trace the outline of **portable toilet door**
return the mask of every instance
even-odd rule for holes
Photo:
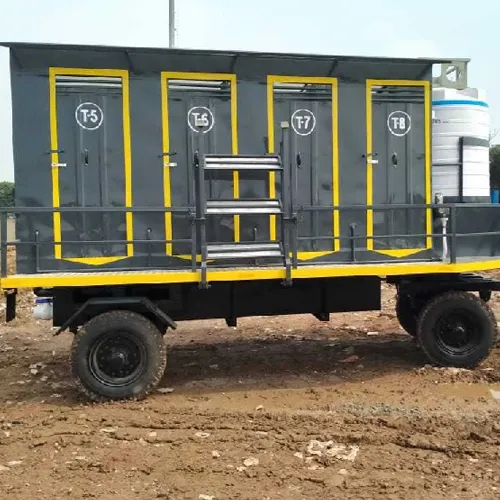
[[[279,76],[269,75],[268,80],[268,95],[269,153],[282,153],[280,123],[284,121],[290,124],[290,148],[288,152],[294,172],[294,182],[288,195],[295,208],[303,207],[337,206],[339,201],[337,98],[337,79],[325,77]],[[339,229],[339,214],[337,210],[304,211],[302,223],[298,227],[299,245],[299,259],[306,260],[329,254],[339,250],[341,244],[337,238]],[[269,197],[279,195],[280,185],[275,189],[274,181],[271,177]],[[270,239],[276,239],[276,222],[271,218],[270,231]]]
[[[367,211],[367,235],[374,237],[367,240],[367,248],[376,252],[398,258],[409,256],[420,252],[432,246],[432,238],[424,235],[431,233],[431,210],[423,208],[410,209],[398,208],[398,205],[419,205],[431,203],[430,196],[430,83],[423,81],[406,81],[368,80],[367,88],[367,205],[379,205],[386,206],[391,209],[375,209]]]
[[[192,207],[196,205],[194,174],[194,159],[199,139],[203,141],[203,152],[210,154],[238,154],[236,84],[236,76],[232,74],[176,72],[162,72],[163,163],[164,181],[164,201],[166,207]],[[212,242],[228,242],[239,241],[239,216],[235,215],[211,217],[207,224],[207,239]],[[237,172],[233,172],[231,178],[215,177],[206,180],[206,193],[209,198],[224,199],[239,198],[239,181]],[[176,216],[167,212],[165,216],[165,232],[166,240],[191,238],[191,226],[185,216]],[[190,259],[191,245],[184,243],[166,243],[166,254]]]
[[[103,70],[60,68],[50,68],[50,105],[51,157],[54,207],[98,208],[131,206],[131,169],[128,88],[128,72],[120,70]],[[125,242],[132,239],[132,214],[123,212],[63,212],[54,214],[54,235],[55,249],[55,258],[95,265],[101,265],[125,258],[133,254],[133,244]],[[79,243],[84,241],[102,242],[112,240],[116,243]]]

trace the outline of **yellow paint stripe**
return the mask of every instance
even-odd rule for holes
[[[58,150],[58,129],[56,79],[57,75],[86,76],[96,76],[119,77],[122,81],[122,93],[123,133],[125,192],[125,208],[132,207],[132,164],[131,155],[129,89],[129,81],[128,70],[108,69],[74,68],[51,67],[49,71],[49,94],[51,148],[54,152]],[[54,257],[59,259],[95,265],[101,265],[108,262],[108,257],[88,257],[65,259],[62,255],[62,235],[61,212],[54,212],[53,218],[54,232]],[[52,167],[53,208],[60,207],[59,167]],[[130,211],[125,213],[127,241],[133,240],[133,215]],[[127,243],[127,258],[134,255],[133,243]],[[51,153],[51,163],[59,164],[59,153]],[[124,256],[111,257],[115,260],[123,260]]]
[[[373,165],[370,163],[373,146],[372,145],[372,129],[373,125],[372,118],[372,103],[371,92],[373,84],[373,80],[368,80],[366,86],[366,166],[366,200],[367,206],[371,206],[373,203]],[[373,209],[368,209],[366,214],[367,218],[367,250],[373,250],[374,242],[372,238],[373,236]]]
[[[426,181],[425,195],[426,203],[428,204],[432,203],[431,184],[431,171],[432,167],[431,154],[431,118],[432,114],[431,107],[432,103],[431,98],[431,89],[430,82],[426,81],[424,85],[425,121],[425,153],[426,157],[425,170],[425,183]],[[432,234],[432,209],[426,209],[426,234]],[[432,248],[433,240],[429,235],[426,239],[426,248],[428,249]]]
[[[237,155],[239,150],[238,137],[237,98],[237,86],[236,75],[231,75],[230,82],[231,87],[230,91],[231,111],[231,130],[232,138],[231,142],[233,155]],[[240,196],[239,175],[239,171],[233,171],[233,198],[238,200]],[[233,215],[234,225],[234,242],[240,242],[240,215]]]
[[[425,123],[424,127],[425,137],[425,198],[427,204],[431,203],[431,134],[430,125],[431,113],[430,82],[426,81],[408,80],[374,80],[370,79],[366,81],[366,117],[367,139],[367,153],[373,153],[373,129],[372,98],[371,94],[373,86],[406,86],[417,87],[419,86],[424,88],[424,117]],[[418,253],[428,249],[432,248],[432,237],[428,236],[425,239],[426,243],[425,248],[399,249],[374,249],[374,240],[371,238],[367,240],[367,249],[376,251],[378,253],[395,257],[404,257]],[[373,165],[368,162],[372,158],[367,155],[367,205],[373,205]],[[367,210],[367,237],[374,236],[373,217],[373,210]],[[432,233],[432,216],[431,209],[426,209],[426,234]]]
[[[332,170],[333,192],[333,206],[337,207],[340,203],[339,166],[339,151],[338,128],[338,83],[336,78],[331,82],[332,88],[331,95],[332,93]],[[340,235],[340,217],[339,210],[335,210],[333,213],[333,235],[336,238]],[[338,239],[334,239],[333,247],[334,251],[340,251],[340,240]]]
[[[122,93],[123,131],[125,179],[125,206],[130,209],[133,205],[132,196],[132,169],[131,146],[130,104],[129,91],[129,78],[128,71],[121,71],[122,87]],[[126,212],[126,230],[127,240],[130,241],[134,239],[133,224],[133,216],[132,212]],[[127,243],[127,256],[130,257],[134,255],[134,247],[132,242]]]
[[[200,273],[187,271],[153,272],[140,271],[136,272],[131,271],[120,273],[109,272],[95,273],[70,273],[26,275],[15,275],[0,279],[0,288],[5,289],[14,288],[51,287],[64,287],[121,285],[142,284],[191,283],[200,282]],[[320,266],[304,266],[292,271],[292,279],[325,278],[362,276],[401,276],[419,274],[438,274],[472,272],[500,269],[500,260],[491,260],[487,261],[460,263],[456,264],[434,263],[414,263],[362,265]],[[213,270],[208,272],[208,281],[239,281],[285,279],[285,271],[282,267],[269,269],[255,268],[236,270]]]
[[[275,76],[267,76],[267,108],[268,130],[268,154],[274,154],[275,150],[274,112],[274,83],[277,81]],[[272,214],[269,218],[269,236],[271,241],[275,241],[277,239],[276,216]],[[269,198],[276,198],[276,179],[275,172],[269,172]]]
[[[56,81],[56,73],[54,68],[49,68],[49,89],[50,95],[49,99],[50,117],[50,126],[51,148],[51,164],[59,164],[59,154],[54,151],[58,151],[57,110]],[[54,212],[53,216],[54,246],[54,255],[56,259],[61,259],[62,255],[62,248],[60,243],[62,239],[61,222],[61,216],[60,212]],[[52,175],[52,203],[54,208],[58,208],[60,204],[59,170],[58,167],[51,167]]]
[[[169,121],[168,98],[168,74],[162,73],[161,76],[161,102],[163,131],[162,135],[163,147],[163,152],[166,153],[170,151],[169,132]],[[164,165],[170,163],[170,156],[163,156],[162,162],[163,174],[164,207],[171,208],[172,204],[171,195],[171,186],[170,167]],[[165,239],[171,241],[173,233],[172,226],[172,213],[167,211],[165,213]],[[172,243],[166,243],[166,255],[172,255],[173,253]]]
[[[72,262],[98,266],[115,262],[129,258],[126,256],[117,256],[113,257],[110,257],[93,257],[71,258],[66,258],[63,260]]]

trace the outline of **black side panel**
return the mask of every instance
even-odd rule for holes
[[[268,281],[214,282],[209,290],[200,290],[196,284],[165,286],[129,286],[117,288],[113,297],[146,297],[156,304],[175,321],[182,320],[271,315],[277,315],[379,310],[381,305],[380,279],[376,277],[348,277],[344,278],[295,280],[292,287],[284,287],[279,280]],[[54,290],[54,326],[61,326],[75,311],[78,307],[93,297],[109,297],[113,291],[109,287],[75,289],[71,288],[59,288]]]

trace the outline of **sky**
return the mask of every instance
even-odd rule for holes
[[[176,0],[176,45],[183,48],[216,49],[314,53],[318,54],[419,57],[470,58],[469,86],[484,89],[490,104],[493,129],[500,129],[500,65],[497,60],[499,33],[500,3],[493,0],[421,0],[417,3],[401,0],[353,0],[349,1],[329,0]],[[168,47],[168,0],[3,0],[0,11],[0,41],[163,47]],[[7,49],[0,48],[0,180],[13,180],[9,65]]]

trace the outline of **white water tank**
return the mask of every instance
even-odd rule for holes
[[[448,202],[460,201],[460,159],[463,163],[462,202],[490,202],[489,150],[489,136],[490,132],[489,117],[489,110],[484,91],[472,88],[464,90],[438,88],[433,90],[432,115],[433,120],[432,139],[432,171],[433,201],[437,192],[441,193]],[[464,138],[462,153],[460,143],[461,138]]]

